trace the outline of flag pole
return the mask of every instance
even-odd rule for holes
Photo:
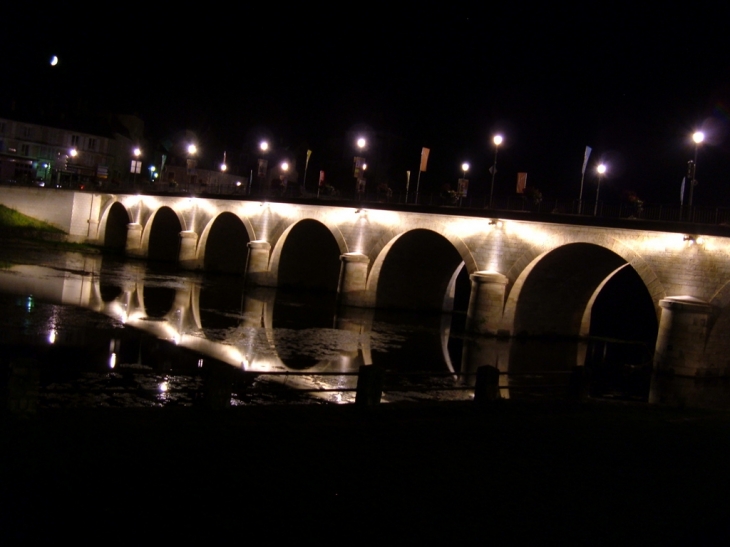
[[[585,172],[590,154],[591,154],[592,149],[590,146],[586,146],[584,154],[584,162],[583,162],[581,179],[579,197],[578,210],[578,214],[582,214],[582,199],[584,184],[584,180]]]

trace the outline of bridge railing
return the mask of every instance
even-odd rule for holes
[[[264,199],[292,201],[303,200],[319,200],[324,203],[352,201],[359,206],[376,205],[441,207],[451,210],[483,211],[487,214],[503,212],[516,212],[569,215],[587,218],[591,217],[621,219],[635,219],[670,222],[686,222],[709,225],[730,225],[730,207],[682,207],[678,204],[660,204],[637,207],[635,203],[603,201],[597,203],[585,200],[581,203],[575,199],[545,198],[536,203],[521,196],[495,196],[489,207],[489,196],[468,196],[460,198],[452,193],[398,192],[372,190],[362,194],[348,194],[330,190],[326,192],[305,191],[299,186],[289,185],[286,190],[256,186],[250,187],[247,180],[243,179],[240,184],[212,184],[204,186],[199,184],[172,185],[165,183],[150,184],[130,182],[75,185],[72,189],[84,191],[119,193],[178,195],[217,198]],[[56,190],[55,185],[45,187],[50,191]]]

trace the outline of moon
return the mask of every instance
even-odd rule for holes
[[[50,64],[51,66],[55,66],[58,64],[59,60],[57,56],[55,55],[53,55],[50,59]]]

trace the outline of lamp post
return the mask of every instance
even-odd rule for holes
[[[698,152],[700,145],[704,140],[705,136],[703,132],[697,131],[692,135],[692,139],[695,144],[695,148],[694,159],[691,171],[690,190],[689,205],[691,211],[693,204],[693,192],[694,188],[698,183],[696,179],[696,168],[698,156]]]
[[[495,178],[496,173],[497,157],[499,147],[503,141],[503,137],[500,135],[495,135],[493,138],[493,142],[495,147],[494,160],[491,170],[492,175],[491,180],[490,194],[489,207],[491,208],[493,204],[493,194]]]
[[[287,174],[289,169],[289,165],[287,161],[283,161],[280,165],[281,175],[280,174],[281,192],[282,196],[286,194],[287,188]]]
[[[466,189],[467,182],[466,175],[471,165],[467,162],[462,163],[461,168],[463,175],[462,179],[459,182],[457,189],[459,197],[459,206],[461,206],[463,197],[464,197]]]
[[[264,157],[269,150],[269,144],[265,139],[259,142],[259,149],[261,156],[258,160],[258,167],[257,176],[259,183],[259,193],[264,195],[268,194],[268,185],[266,181],[268,162],[268,160]]]
[[[596,196],[594,208],[594,216],[598,215],[597,214],[599,197],[600,187],[601,180],[606,172],[607,168],[605,164],[599,164],[596,169],[598,175],[598,179]]]
[[[364,193],[365,181],[363,174],[366,167],[365,159],[362,155],[364,150],[367,145],[367,140],[363,137],[359,137],[356,142],[356,147],[357,145],[359,155],[355,157],[354,175],[356,180],[356,192],[358,199],[362,199]]]
[[[132,152],[134,158],[131,164],[131,172],[133,173],[135,186],[136,186],[137,182],[138,175],[141,171],[141,165],[140,156],[142,155],[142,151],[139,147],[135,147]]]
[[[197,152],[197,146],[191,143],[187,147],[188,158],[187,159],[188,183],[188,191],[190,191],[195,173],[196,161],[194,157]]]

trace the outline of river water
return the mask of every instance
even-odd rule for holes
[[[239,277],[202,275],[109,256],[49,251],[38,246],[6,245],[0,252],[0,339],[4,349],[2,363],[7,372],[7,406],[22,412],[40,408],[209,406],[214,408],[269,403],[313,404],[354,402],[359,367],[373,365],[384,371],[382,402],[473,399],[476,368],[488,364],[500,369],[501,398],[561,397],[567,394],[574,368],[589,363],[595,373],[590,388],[594,395],[646,401],[649,389],[650,351],[632,344],[547,339],[513,340],[470,336],[463,331],[465,314],[422,314],[337,307],[336,295],[246,287]]]

